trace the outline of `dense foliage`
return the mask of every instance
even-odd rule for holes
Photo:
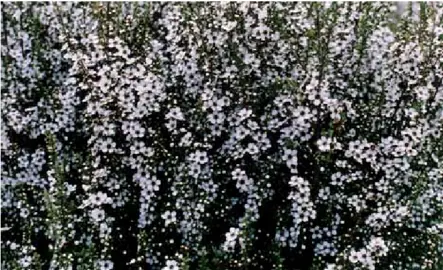
[[[235,2],[173,3],[2,2],[1,94],[2,262],[3,269],[325,269],[443,269],[443,71],[443,3],[420,3],[414,10],[411,5],[401,16],[395,13],[396,5],[388,2],[296,3]]]

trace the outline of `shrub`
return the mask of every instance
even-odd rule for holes
[[[96,2],[38,3],[4,2],[2,6],[2,128],[1,132],[2,174],[2,266],[6,269],[388,269],[442,269],[443,201],[443,101],[441,60],[443,56],[443,7],[441,3],[410,5],[404,14],[395,14],[395,4],[385,2],[301,3],[192,3]]]

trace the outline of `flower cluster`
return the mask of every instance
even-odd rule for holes
[[[439,3],[420,3],[398,14],[394,3],[332,2],[213,2],[207,3],[87,2],[2,2],[1,67],[1,193],[2,227],[2,266],[6,269],[343,269],[437,269],[443,267],[443,102],[443,5]]]

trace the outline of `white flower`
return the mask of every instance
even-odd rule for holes
[[[241,126],[236,129],[235,130],[235,134],[234,132],[235,139],[240,140],[241,140],[250,134],[250,130],[242,126]]]
[[[235,241],[240,231],[240,230],[241,229],[232,227],[230,228],[228,233],[226,233],[226,240],[229,241]]]
[[[233,250],[235,247],[236,241],[239,235],[240,231],[240,229],[238,228],[231,227],[229,231],[225,234],[226,238],[226,239],[223,245],[223,249],[228,252]]]
[[[20,211],[20,216],[25,219],[28,217],[30,212],[29,211],[27,208],[21,208]]]
[[[91,194],[89,198],[90,203],[94,205],[98,205],[98,206],[103,204],[109,201],[111,199],[109,198],[108,198],[107,194],[104,193],[100,191],[95,194]]]
[[[245,175],[241,177],[237,180],[236,187],[242,192],[247,192],[251,190],[253,182],[252,179],[249,178]]]
[[[181,121],[183,121],[185,120],[184,116],[179,107],[174,107],[176,108],[172,108],[166,115],[166,119],[173,119]]]
[[[32,261],[32,257],[30,256],[26,256],[22,258],[19,261],[20,265],[24,268],[22,269],[26,269],[31,265]]]
[[[195,159],[199,164],[203,164],[202,165],[207,163],[208,161],[208,157],[206,152],[200,151],[196,151],[195,155]]]
[[[328,138],[323,136],[317,141],[317,145],[320,151],[324,152],[332,150],[331,149],[331,145],[332,141],[331,138]]]
[[[385,241],[380,237],[374,237],[372,238],[371,239],[369,245],[370,250],[376,254],[378,256],[384,256],[386,255],[388,251],[388,247],[386,245]]]
[[[243,109],[240,110],[238,114],[239,116],[239,121],[243,121],[244,120],[250,116],[252,115],[252,110],[243,108]]]
[[[354,250],[353,249],[350,253],[349,257],[349,261],[352,263],[354,263],[354,264],[358,262],[359,260],[358,252]]]
[[[110,270],[114,268],[114,265],[112,261],[108,260],[101,260],[98,262],[100,269],[101,270]]]
[[[104,220],[105,216],[105,214],[104,210],[100,209],[96,209],[98,208],[92,210],[90,216],[91,214],[92,219],[96,221],[96,222],[100,222],[100,221]]]
[[[297,150],[287,149],[285,149],[283,154],[282,159],[284,161],[290,160],[295,158],[296,160],[297,158]]]
[[[199,174],[200,176],[201,170],[200,165],[196,163],[192,163],[189,167],[189,172],[188,170],[189,175],[195,178],[198,178]]]
[[[176,213],[175,211],[171,211],[167,210],[166,212],[162,214],[162,217],[165,221],[165,225],[168,226],[170,224],[176,223],[177,219],[176,218]]]
[[[249,143],[246,150],[250,155],[255,155],[259,153],[259,149],[256,144],[252,143]]]
[[[303,178],[295,176],[292,176],[289,182],[289,185],[293,187],[297,187],[300,188],[303,184],[305,182]]]
[[[163,270],[179,270],[178,262],[174,260],[167,260],[166,262],[166,266],[161,269]]]
[[[13,241],[10,245],[10,249],[13,250],[15,250],[20,246],[15,243]]]
[[[238,168],[236,169],[231,173],[233,180],[236,180],[241,179],[241,178],[246,176],[246,172]]]
[[[292,158],[287,160],[286,163],[287,167],[291,170],[291,173],[297,173],[298,160],[297,157],[292,157]]]

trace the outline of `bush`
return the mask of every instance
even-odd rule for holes
[[[427,3],[409,6],[403,14],[397,14],[393,3],[306,3],[192,3],[96,2],[38,3],[4,2],[2,6],[2,128],[1,132],[2,174],[2,266],[6,269],[375,269],[442,269],[443,240],[443,93],[442,89],[443,29],[443,4]]]

